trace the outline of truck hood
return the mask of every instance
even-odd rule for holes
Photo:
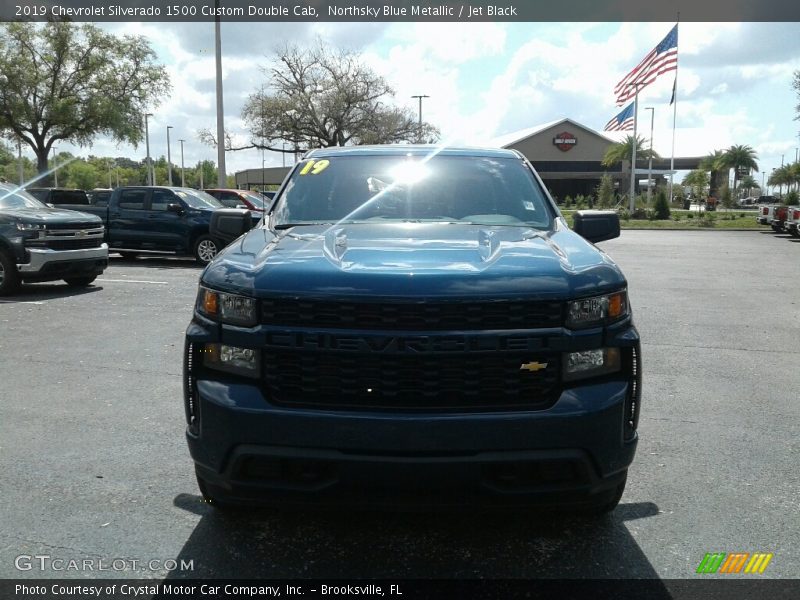
[[[102,225],[102,220],[98,216],[87,213],[77,211],[53,208],[34,209],[28,208],[26,209],[0,209],[0,213],[4,216],[10,217],[19,222],[42,224],[46,225],[50,223],[83,225],[88,226]]]
[[[521,227],[435,223],[357,224],[297,227],[276,233],[265,228],[254,229],[231,244],[207,267],[202,276],[203,283],[218,289],[259,297],[282,295],[369,297],[451,297],[464,298],[531,297],[561,299],[613,290],[625,286],[625,280],[616,264],[603,252],[570,230],[563,221],[557,220],[553,230],[543,231]]]

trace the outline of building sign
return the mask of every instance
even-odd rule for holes
[[[564,152],[568,151],[574,147],[577,143],[577,138],[572,134],[568,132],[562,132],[556,136],[553,140],[553,144],[562,151]]]

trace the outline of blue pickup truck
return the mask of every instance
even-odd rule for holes
[[[92,205],[59,204],[60,208],[79,210],[100,216],[104,222],[109,250],[118,252],[125,257],[131,258],[141,254],[169,254],[193,257],[202,264],[208,264],[222,247],[220,241],[209,234],[209,226],[212,213],[223,206],[215,198],[201,191],[189,188],[149,186],[130,186],[116,188],[109,197],[98,197]]]
[[[202,272],[193,318],[186,332],[184,367],[186,434],[201,493],[214,506],[225,508],[246,504],[372,506],[558,506],[598,515],[609,511],[619,502],[636,448],[642,377],[639,335],[632,322],[626,279],[611,258],[591,243],[619,236],[619,220],[615,213],[587,211],[578,215],[571,231],[534,169],[521,154],[513,150],[437,148],[426,146],[367,146],[312,150],[290,172],[263,224],[253,229],[248,215],[229,208],[215,213],[211,234],[235,240]]]

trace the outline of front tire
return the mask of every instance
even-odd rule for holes
[[[214,495],[211,486],[204,481],[196,471],[196,478],[199,490],[204,502],[219,511],[227,513],[234,512],[239,508],[238,506],[221,500]]]
[[[210,263],[221,249],[220,243],[214,238],[209,235],[201,235],[196,241],[194,247],[194,256],[197,262],[203,265]]]
[[[86,287],[94,282],[97,276],[95,275],[93,276],[79,277],[65,278],[64,280],[68,286],[73,287]]]
[[[20,279],[14,262],[10,256],[4,251],[0,251],[0,296],[11,295],[17,292],[20,286]]]

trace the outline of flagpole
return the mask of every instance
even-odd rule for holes
[[[673,189],[674,167],[675,149],[676,127],[677,103],[677,87],[679,58],[679,53],[676,45],[676,62],[675,77],[673,91],[673,122],[672,143],[670,167],[669,194],[670,203],[673,203]],[[678,20],[676,24],[676,29],[679,25],[680,14],[678,11]]]
[[[633,83],[636,87],[634,102],[634,112],[632,150],[631,175],[630,178],[629,205],[629,209],[630,213],[633,213],[635,209],[635,177],[636,165],[637,143],[638,106],[638,100],[639,86]]]

